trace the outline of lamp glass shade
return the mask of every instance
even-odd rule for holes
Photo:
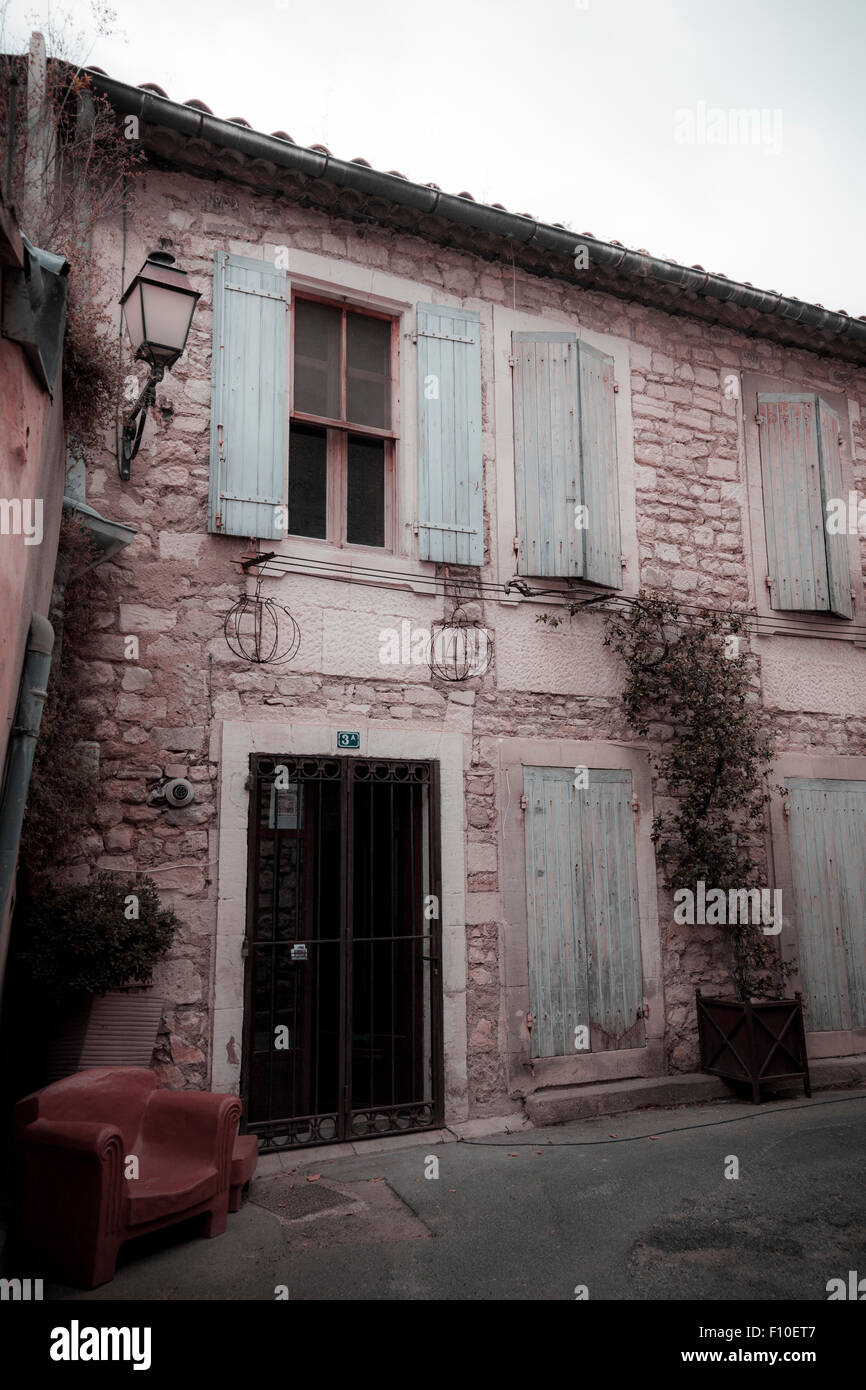
[[[141,301],[140,286],[136,284],[129,296],[123,300],[123,311],[128,337],[134,352],[137,355],[144,339],[143,311]]]
[[[179,292],[175,289],[143,282],[140,293],[144,330],[143,339],[149,346],[154,361],[176,360],[184,350],[196,301],[195,297],[189,292]]]
[[[130,342],[136,357],[167,368],[172,366],[184,350],[199,293],[189,289],[186,273],[173,265],[173,258],[164,253],[153,253],[126,292],[121,301]]]

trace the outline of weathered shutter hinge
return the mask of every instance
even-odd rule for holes
[[[524,812],[527,808],[527,799],[525,794],[521,794],[520,801],[519,800],[520,809]]]

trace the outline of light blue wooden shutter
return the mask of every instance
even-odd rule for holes
[[[836,615],[851,618],[854,612],[852,595],[847,534],[830,534],[826,527],[828,499],[847,500],[847,495],[842,491],[843,485],[841,458],[841,424],[839,416],[819,397],[817,405],[819,429],[819,455],[821,467],[821,482],[830,611]]]
[[[806,1027],[813,1031],[842,1030],[866,1026],[866,783],[846,780],[788,778],[787,785],[799,963],[806,994]]]
[[[286,504],[288,400],[289,307],[287,273],[263,261],[215,253],[209,531],[250,538],[274,538],[283,533],[276,509]]]
[[[831,612],[850,618],[853,613],[845,536],[828,537],[825,525],[825,501],[828,496],[841,497],[841,466],[838,449],[839,418],[814,394],[761,393],[757,396],[763,494],[771,606],[777,610]]]
[[[513,384],[518,540],[518,573],[536,577],[580,577],[583,573],[581,536],[575,527],[575,502],[580,501],[580,448],[577,417],[579,393],[577,339],[573,333],[533,334],[513,333]]]
[[[423,304],[417,305],[418,403],[418,516],[419,558],[457,564],[482,565],[484,560],[482,470],[480,315],[474,311]]]
[[[575,1055],[575,1027],[583,1025],[589,1029],[590,1051],[615,1050],[646,1045],[642,1002],[642,977],[632,801],[631,773],[618,770],[589,770],[588,788],[575,788],[572,768],[525,767],[527,920],[528,924],[530,1005],[533,1017],[533,1056]]]
[[[614,363],[611,357],[578,341],[574,333],[514,333],[513,338],[513,382],[519,573],[537,577],[577,577],[615,588],[621,587],[621,557],[616,440]],[[576,526],[576,505],[587,508],[586,525]]]
[[[580,421],[582,501],[588,512],[588,526],[582,534],[584,545],[584,579],[618,589],[622,583],[622,563],[619,515],[619,498],[616,435],[614,359],[586,344],[579,343]]]

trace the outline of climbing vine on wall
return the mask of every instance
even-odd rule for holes
[[[668,888],[696,891],[698,883],[725,891],[761,887],[756,853],[763,839],[770,789],[771,745],[762,728],[758,704],[751,692],[746,615],[734,610],[684,612],[675,600],[641,591],[636,601],[606,614],[605,642],[623,661],[627,670],[623,700],[628,721],[637,734],[646,738],[653,725],[665,725],[661,752],[653,757],[665,795],[675,803],[674,809],[656,813],[651,832]],[[780,959],[775,936],[764,935],[760,922],[729,923],[733,976],[738,996],[780,998],[794,967]]]
[[[568,604],[572,615],[589,604],[605,603],[605,643],[622,659],[627,673],[622,698],[628,723],[640,738],[656,737],[662,750],[650,755],[660,780],[658,791],[674,808],[656,813],[651,832],[667,889],[687,889],[697,895],[699,885],[724,891],[759,888],[760,863],[756,856],[763,841],[770,790],[771,745],[762,728],[757,700],[752,697],[747,615],[735,610],[685,609],[672,598],[642,591],[633,599],[594,599]],[[775,936],[764,935],[760,922],[728,923],[732,975],[738,997],[780,998],[795,967],[781,960]],[[561,619],[545,614],[538,621],[557,627]]]
[[[50,15],[45,35],[48,60],[45,81],[31,94],[27,55],[12,53],[7,46],[24,46],[11,35],[0,46],[0,160],[7,201],[15,206],[23,230],[35,246],[65,256],[70,265],[63,361],[64,424],[71,453],[84,455],[98,451],[114,428],[123,393],[125,369],[116,323],[117,286],[108,279],[96,250],[100,225],[134,209],[135,185],[145,162],[140,143],[83,71],[85,34],[76,30],[74,17],[60,7]],[[94,38],[113,34],[116,15],[100,0],[93,0]],[[2,39],[6,6],[0,2],[0,35]],[[28,149],[41,151],[40,159],[28,159]],[[36,109],[28,105],[30,95],[39,98]]]

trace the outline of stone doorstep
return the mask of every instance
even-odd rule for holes
[[[649,1107],[660,1107],[743,1099],[744,1091],[739,1092],[723,1080],[705,1073],[699,1072],[669,1076],[634,1079],[567,1087],[544,1088],[526,1096],[526,1114],[535,1128],[601,1115],[616,1114]],[[843,1087],[859,1087],[866,1084],[866,1055],[843,1058],[816,1059],[809,1063],[812,1091]],[[768,1083],[764,1095],[776,1099],[804,1096],[803,1083],[799,1079]]]
[[[526,1115],[511,1113],[456,1122],[449,1128],[340,1144],[309,1147],[259,1156],[256,1175],[262,1177],[364,1155],[373,1156],[405,1148],[437,1145],[469,1139],[512,1134],[569,1121],[653,1107],[675,1106],[742,1099],[724,1080],[699,1072],[652,1078],[643,1078],[537,1090],[526,1098]],[[866,1086],[866,1054],[844,1058],[817,1059],[809,1063],[812,1091]],[[767,1091],[775,1099],[803,1096],[802,1081],[778,1082]]]
[[[533,1125],[538,1128],[601,1115],[612,1114],[649,1107],[704,1103],[731,1098],[731,1090],[721,1079],[701,1073],[633,1079],[573,1086],[549,1087],[534,1091],[526,1097],[526,1112]]]

